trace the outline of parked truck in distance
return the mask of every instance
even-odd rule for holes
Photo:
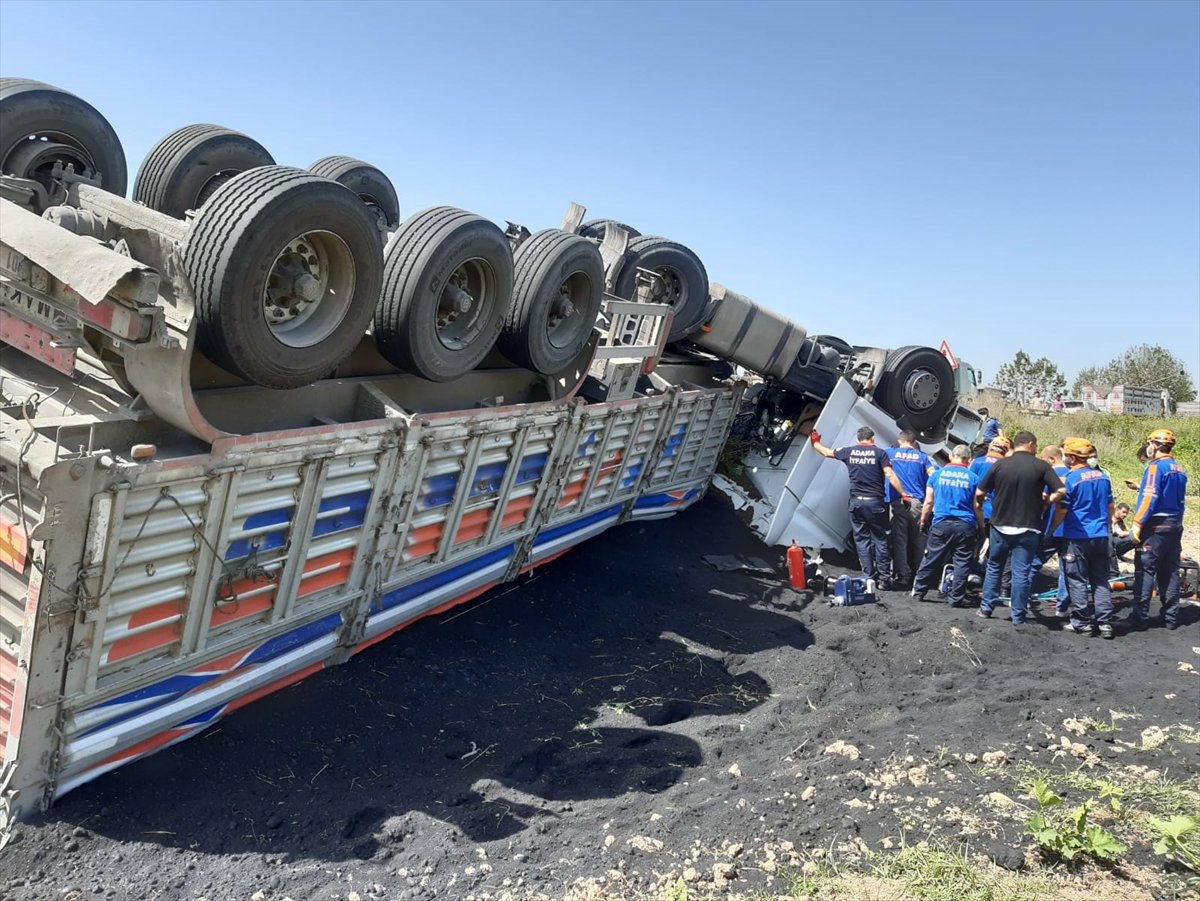
[[[1166,389],[1125,385],[1114,385],[1104,393],[1102,389],[1091,386],[1083,386],[1079,395],[1084,408],[1091,411],[1143,416],[1169,416],[1174,412],[1170,393]]]
[[[731,429],[743,437],[748,458],[776,461],[758,499],[771,542],[805,520],[794,504],[813,459],[806,437],[815,420],[829,437],[869,420],[885,440],[910,427],[930,449],[945,441],[958,408],[955,378],[946,358],[930,347],[868,348],[816,334],[714,282],[690,248],[612,220],[591,220],[573,203],[558,228],[500,227],[467,211],[437,206],[400,219],[395,189],[381,170],[346,155],[324,156],[307,169],[282,166],[253,138],[215,125],[188,125],[166,134],[141,165],[128,200],[124,155],[114,129],[90,103],[42,82],[4,77],[0,82],[0,821],[43,808],[67,791],[146,754],[200,733],[229,712],[350,657],[424,616],[464,603],[622,522],[673,515],[706,492]],[[834,519],[845,500],[822,488],[806,499],[823,525],[810,543],[845,544]],[[755,374],[755,386],[730,377],[737,365]]]

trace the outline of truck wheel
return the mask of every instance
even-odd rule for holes
[[[709,302],[709,283],[705,268],[697,256],[689,249],[679,244],[657,236],[641,236],[630,242],[625,262],[616,281],[614,293],[622,298],[631,299],[635,296],[637,268],[653,270],[659,277],[652,299],[655,303],[668,303],[674,309],[674,320],[668,336],[669,341],[679,341],[695,331],[703,322]]]
[[[324,377],[353,350],[367,328],[380,290],[383,263],[378,231],[368,211],[348,189],[334,182],[291,167],[269,166],[242,172],[220,186],[202,207],[191,226],[183,253],[184,268],[195,290],[200,349],[215,362],[251,382],[270,388],[296,388]]]
[[[513,362],[541,374],[557,373],[571,363],[587,344],[600,310],[604,284],[604,265],[597,245],[583,237],[556,229],[548,229],[535,234],[520,246],[514,258],[515,269],[513,299],[497,342],[499,349]]]
[[[197,209],[221,186],[237,175],[250,169],[276,164],[271,154],[255,140],[239,132],[212,124],[198,124],[181,127],[167,134],[152,147],[142,164],[134,184],[133,199],[153,209],[181,220],[187,211]]]
[[[607,229],[610,224],[619,226],[627,232],[631,239],[642,236],[640,232],[627,225],[616,220],[606,219],[597,219],[582,223],[579,233],[582,237],[603,240]]]
[[[73,165],[76,171],[89,177],[99,176],[104,190],[124,197],[127,186],[127,172],[124,151],[112,126],[95,108],[76,96],[53,86],[32,80],[16,78],[0,78],[0,173],[38,181],[50,190],[52,186],[51,172],[55,161]]]
[[[892,351],[885,360],[875,400],[882,408],[896,419],[919,433],[923,441],[940,440],[938,433],[948,413],[956,404],[953,370],[944,356],[932,348],[916,346],[905,346]]]
[[[379,220],[383,229],[395,229],[399,223],[399,202],[392,182],[381,170],[362,161],[346,156],[328,156],[318,160],[309,167],[309,171],[343,184],[359,197]]]
[[[431,381],[441,382],[455,379],[477,366],[496,342],[513,290],[513,256],[506,236],[495,224],[474,214],[452,207],[433,207],[414,214],[402,224],[389,243],[384,266],[384,289],[374,316],[373,332],[378,350],[393,365]]]

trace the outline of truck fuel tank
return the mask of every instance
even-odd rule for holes
[[[807,331],[784,317],[717,283],[709,285],[715,308],[707,324],[688,338],[691,342],[721,358],[729,360],[765,377],[782,379],[798,356]]]

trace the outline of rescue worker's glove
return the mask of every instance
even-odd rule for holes
[[[810,440],[814,445],[821,441],[821,434],[816,430],[814,429],[810,431]]]
[[[1130,529],[1130,536],[1135,546],[1142,544],[1141,526],[1140,524],[1134,523]]]

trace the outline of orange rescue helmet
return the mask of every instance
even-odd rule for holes
[[[1064,454],[1084,460],[1097,454],[1094,445],[1086,439],[1075,437],[1070,437],[1064,440],[1062,448]]]
[[[1172,431],[1165,429],[1157,429],[1149,434],[1146,441],[1151,442],[1167,447],[1173,447],[1176,442],[1176,436]]]
[[[1011,443],[1007,437],[999,436],[991,440],[989,446],[989,450],[996,451],[1002,453],[1008,453],[1011,449]]]

